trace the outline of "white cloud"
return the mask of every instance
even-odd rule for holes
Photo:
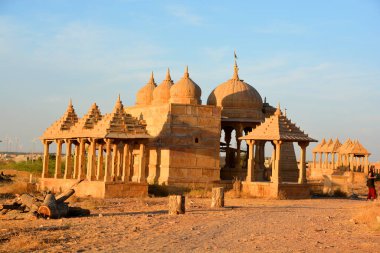
[[[273,21],[273,22],[263,26],[257,27],[253,29],[254,32],[262,34],[279,35],[300,35],[305,34],[308,30],[307,28],[303,26],[298,24],[288,23],[285,21]]]
[[[176,17],[182,21],[183,22],[192,25],[197,26],[201,25],[203,21],[202,17],[199,16],[193,13],[192,13],[190,9],[182,5],[171,5],[166,8],[169,14]]]

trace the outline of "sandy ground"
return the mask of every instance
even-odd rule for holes
[[[104,200],[71,198],[70,205],[91,209],[90,217],[68,218],[56,220],[39,220],[10,219],[6,216],[0,217],[0,252],[25,252],[32,251],[55,252],[380,252],[380,226],[375,217],[380,215],[380,201],[368,202],[363,198],[354,200],[346,199],[320,198],[301,200],[268,200],[248,198],[226,198],[224,208],[210,209],[210,199],[194,198],[186,198],[186,213],[182,215],[168,216],[168,198],[122,199],[112,199]],[[0,204],[5,202],[7,194],[3,194],[8,190],[22,189],[16,183],[0,186]],[[29,174],[18,173],[23,181]]]
[[[354,219],[357,215],[369,208],[372,208],[379,203],[358,200],[338,199],[276,200],[244,199],[226,199],[226,208],[210,209],[210,199],[187,199],[186,214],[173,216],[167,214],[167,198],[148,198],[140,199],[83,200],[72,204],[92,209],[92,215],[87,217],[52,220],[0,220],[0,252],[33,251],[37,250],[49,252],[92,252],[96,251],[111,252],[251,252],[255,251],[272,252],[380,252],[380,232]]]

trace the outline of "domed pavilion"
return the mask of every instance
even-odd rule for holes
[[[221,170],[221,178],[228,180],[235,178],[233,177],[245,178],[246,174],[246,170],[243,168],[247,160],[243,161],[241,155],[241,141],[239,138],[245,135],[253,129],[264,120],[265,117],[273,114],[276,109],[268,105],[265,100],[263,104],[262,98],[258,91],[253,87],[239,78],[238,70],[239,70],[235,59],[234,70],[232,78],[216,87],[208,97],[207,104],[210,105],[221,107],[221,129],[224,133],[224,139],[221,143],[221,148],[222,152],[225,152],[225,163]],[[233,131],[235,134],[236,149],[231,147],[231,140]],[[259,141],[256,145],[260,146],[262,150],[263,147]]]
[[[103,185],[101,196],[125,196],[127,191],[147,192],[146,183],[186,187],[213,185],[230,185],[235,177],[241,180],[253,177],[248,173],[255,174],[254,180],[270,184],[269,171],[281,168],[281,180],[288,182],[297,182],[300,177],[293,145],[289,142],[284,143],[276,152],[281,154],[282,159],[276,162],[276,167],[270,164],[265,166],[264,146],[268,139],[257,139],[253,142],[248,135],[268,118],[275,114],[276,109],[267,103],[256,89],[239,77],[239,70],[235,59],[232,78],[218,85],[209,95],[206,104],[202,104],[200,86],[191,78],[187,66],[180,80],[173,82],[168,68],[165,79],[157,86],[152,72],[149,81],[137,91],[135,105],[124,107],[119,97],[112,113],[101,114],[97,105],[93,104],[88,113],[81,118],[77,116],[71,102],[64,116],[46,130],[41,138],[45,145],[43,178],[46,186],[63,187],[68,185],[68,180],[87,178],[86,186],[79,190],[83,195],[96,195],[98,191],[97,185]],[[49,147],[50,143],[56,143],[57,148],[54,178],[49,175]],[[61,171],[61,151],[66,148],[66,169]],[[247,142],[247,148],[243,147],[241,141]],[[255,157],[255,163],[253,167],[252,157]],[[144,190],[137,190],[140,186]],[[232,147],[236,142],[236,148]]]

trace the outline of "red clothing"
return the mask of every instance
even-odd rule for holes
[[[369,191],[368,194],[367,199],[372,199],[370,198],[376,199],[377,197],[376,191],[375,187],[369,187]]]

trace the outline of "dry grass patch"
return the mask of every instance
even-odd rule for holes
[[[26,192],[27,192],[27,183],[23,182],[12,182],[14,183],[9,183],[0,185],[0,194],[22,194]]]
[[[380,231],[380,201],[375,201],[377,202],[370,202],[369,205],[358,211],[358,212],[355,217],[354,215],[354,220],[360,223],[366,224],[372,229],[378,231]]]

